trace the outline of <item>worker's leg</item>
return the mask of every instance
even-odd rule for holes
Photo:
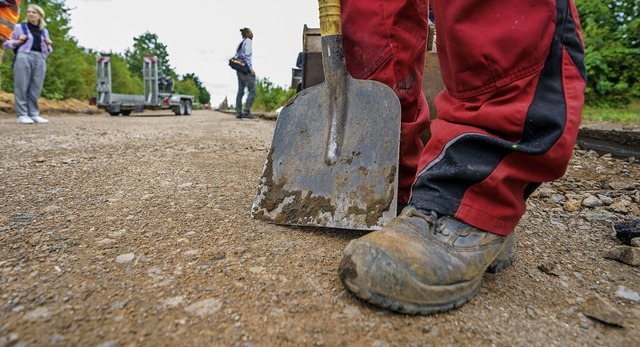
[[[247,90],[248,94],[247,99],[244,110],[244,113],[250,113],[251,108],[255,98],[256,92],[256,79],[255,75],[247,74],[246,76],[247,80],[246,84],[247,86]]]
[[[496,271],[508,265],[515,257],[515,237],[511,232],[524,212],[524,199],[539,182],[556,178],[564,173],[575,141],[581,114],[586,75],[583,63],[583,51],[576,10],[571,0],[543,0],[532,2],[493,0],[468,0],[450,1],[438,0],[433,2],[437,35],[437,47],[443,78],[448,90],[435,100],[439,118],[431,126],[432,135],[420,159],[420,171],[412,191],[410,206],[384,228],[353,241],[347,246],[339,271],[342,282],[359,297],[381,306],[407,313],[429,313],[449,310],[461,305],[476,294],[485,271]]]
[[[448,89],[435,99],[439,118],[431,124],[432,136],[420,159],[420,172],[413,190],[411,203],[421,210],[455,217],[478,228],[505,235],[512,231],[525,211],[525,199],[540,182],[553,180],[564,174],[576,139],[581,116],[586,75],[575,7],[566,0],[548,0],[532,3],[516,1],[464,1],[446,2],[437,0],[432,3],[436,19],[437,47],[444,83]]]
[[[342,0],[342,28],[347,66],[350,73],[355,79],[367,79],[379,81],[391,87],[399,98],[402,108],[399,177],[399,203],[405,203],[409,200],[411,186],[414,182],[419,158],[423,145],[419,136],[428,126],[429,118],[429,111],[422,89],[422,81],[428,31],[428,3],[424,0],[406,0],[392,1],[372,0],[368,1]]]
[[[245,80],[243,77],[244,76],[241,72],[236,72],[237,76],[238,85],[238,89],[236,99],[236,106],[235,104],[236,112],[236,117],[240,118],[242,114],[243,101],[244,93],[246,87]]]

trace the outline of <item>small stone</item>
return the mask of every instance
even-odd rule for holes
[[[174,308],[180,305],[184,300],[185,299],[184,296],[178,296],[174,297],[168,298],[163,301],[163,306],[166,308]]]
[[[53,205],[49,205],[51,206],[47,206],[44,210],[44,212],[50,213],[55,212],[61,209],[60,208],[60,207]]]
[[[600,211],[588,211],[583,215],[584,219],[591,222],[596,221],[608,221],[616,219],[616,215],[608,212]]]
[[[43,307],[39,307],[25,314],[22,319],[30,322],[34,322],[42,320],[47,320],[51,318],[52,314],[47,308]]]
[[[604,323],[620,327],[623,327],[623,314],[597,294],[586,299],[582,306],[584,315],[586,316]]]
[[[199,301],[186,307],[185,310],[189,313],[199,316],[204,316],[211,315],[221,310],[222,306],[222,302],[220,300],[213,298],[209,298],[211,299],[207,299]]]
[[[640,301],[640,294],[634,291],[623,286],[619,286],[618,289],[615,294],[620,297],[633,301],[637,302]]]
[[[126,263],[130,263],[135,257],[134,253],[126,253],[128,254],[123,254],[116,257],[116,262],[121,264]]]
[[[110,245],[116,242],[115,240],[107,238],[105,238],[96,242],[97,245],[100,246],[105,246]]]
[[[560,274],[557,263],[553,262],[549,262],[549,263],[542,264],[538,266],[538,269],[547,275],[560,276]]]
[[[185,251],[185,256],[195,256],[199,255],[200,251],[196,249],[193,249]]]
[[[635,216],[640,216],[640,208],[639,203],[632,203],[628,208],[629,214]]]
[[[124,308],[128,305],[129,301],[130,300],[122,300],[124,301],[119,301],[113,302],[110,306],[111,309],[114,310],[119,310]]]
[[[256,267],[251,267],[250,266],[249,271],[253,273],[258,274],[264,273],[266,269],[263,267],[258,266]]]
[[[596,159],[600,156],[599,155],[596,151],[592,150],[589,150],[585,155],[586,158]]]
[[[633,221],[629,221],[621,222],[614,224],[614,229],[616,233],[616,238],[626,245],[630,245],[632,239],[640,237],[640,220]]]
[[[546,198],[547,198],[551,196],[557,192],[555,190],[551,188],[546,188],[542,187],[537,190],[533,193],[537,196],[535,197]]]
[[[575,199],[570,199],[572,200],[568,200],[563,206],[564,210],[568,212],[574,212],[579,211],[581,206],[581,202],[580,201]]]
[[[612,249],[605,254],[605,258],[619,261],[631,266],[637,267],[640,266],[640,248],[634,247],[623,246]]]
[[[562,203],[565,199],[563,195],[557,194],[553,194],[550,198],[550,200],[554,203],[558,204]]]
[[[362,317],[362,314],[358,308],[358,307],[347,305],[343,310],[343,314],[348,318],[350,319],[354,319]]]
[[[535,319],[537,318],[537,313],[534,307],[529,305],[526,310],[527,314],[530,318]]]
[[[613,212],[618,213],[625,214],[629,213],[628,204],[624,201],[623,201],[617,200],[619,201],[614,201],[609,207]]]
[[[622,182],[613,182],[609,183],[609,185],[612,189],[617,190],[630,190],[634,189],[634,186],[632,182],[624,182],[620,181]]]
[[[612,204],[614,200],[610,197],[605,195],[600,194],[599,196],[598,194],[598,199],[605,205],[607,206]]]
[[[603,204],[603,202],[596,197],[594,196],[587,196],[582,202],[582,206],[589,208],[593,208],[595,207],[602,206]]]

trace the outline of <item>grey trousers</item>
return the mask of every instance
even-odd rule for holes
[[[38,100],[41,94],[46,71],[46,61],[41,52],[35,52],[18,52],[16,58],[14,68],[14,91],[16,115],[19,117],[24,116],[34,117],[40,115]]]
[[[244,94],[245,87],[248,92],[247,100],[244,106],[244,111],[249,113],[252,106],[256,93],[256,76],[249,74],[243,74],[236,71],[238,79],[238,90],[236,100],[236,114],[239,115],[242,113],[242,101]]]

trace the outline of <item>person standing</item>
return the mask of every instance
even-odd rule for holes
[[[256,77],[252,62],[252,45],[253,33],[251,29],[245,27],[240,30],[242,36],[242,40],[237,49],[236,58],[245,62],[250,69],[249,73],[243,73],[237,70],[238,90],[236,100],[236,119],[254,119],[256,118],[250,111],[255,98],[256,88]],[[243,109],[243,100],[245,89],[246,89],[248,93],[246,102],[244,105],[244,112]]]
[[[21,124],[48,123],[48,120],[40,116],[38,101],[41,94],[46,71],[46,59],[52,51],[52,42],[46,29],[44,20],[45,16],[44,10],[38,5],[31,4],[27,7],[25,24],[15,25],[11,38],[4,43],[4,47],[18,48],[14,68],[14,93],[17,122]]]
[[[20,5],[23,0],[0,0],[0,65],[2,62],[4,54],[4,50],[3,45],[6,40],[9,39],[16,23],[18,22],[20,15]],[[0,77],[0,92],[1,90],[1,83],[2,81]]]
[[[351,241],[345,249],[338,273],[343,285],[361,299],[385,308],[407,314],[428,314],[451,310],[470,300],[478,291],[485,271],[495,272],[511,264],[516,255],[516,238],[513,231],[526,211],[526,199],[543,182],[555,180],[563,175],[571,158],[581,119],[586,83],[585,53],[577,10],[573,0],[510,1],[498,0],[431,1],[436,20],[437,50],[445,89],[434,99],[438,117],[430,124],[431,136],[424,147],[418,138],[429,122],[429,111],[421,87],[428,27],[429,0],[342,0],[342,21],[347,68],[354,77],[378,80],[393,88],[402,104],[402,120],[399,200],[408,204],[401,214],[381,229]]]

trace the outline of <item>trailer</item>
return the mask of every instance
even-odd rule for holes
[[[152,56],[144,57],[143,62],[143,73],[144,95],[122,94],[112,93],[111,64],[111,59],[110,55],[103,55],[97,58],[96,71],[96,86],[97,92],[96,103],[97,107],[106,111],[112,116],[117,116],[121,114],[127,116],[134,112],[142,112],[146,109],[153,110],[171,109],[177,115],[191,115],[193,105],[195,98],[191,95],[177,94],[173,92],[173,88],[172,81],[164,76],[159,67],[160,62],[157,58]]]

